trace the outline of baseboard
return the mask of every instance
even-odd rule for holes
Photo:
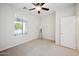
[[[41,38],[47,40],[48,40],[54,43],[55,43],[55,40],[53,39]],[[40,38],[39,37],[39,39],[40,39]]]
[[[31,41],[37,39],[41,39],[39,38],[34,38],[36,39],[32,39],[24,42],[20,42],[20,43],[9,46],[4,48],[0,49],[0,51],[3,51],[16,46],[22,44],[27,43]],[[41,38],[44,39],[52,41],[50,42],[55,42],[55,40],[51,39]]]
[[[50,39],[51,38],[44,38],[42,39],[52,40],[56,40],[54,38]]]
[[[39,38],[34,38],[36,39],[32,39],[24,42],[21,42],[12,46],[13,45],[0,49],[0,51],[3,51],[16,46],[22,44],[27,43],[33,40],[37,39]]]

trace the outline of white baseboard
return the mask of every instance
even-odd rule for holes
[[[33,39],[23,42],[17,43],[19,44],[14,44],[10,46],[0,49],[0,51],[1,51],[14,47],[21,44],[29,42],[36,39],[40,39],[41,38],[37,38]],[[55,41],[56,40],[52,39],[43,38],[43,39]]]
[[[32,39],[24,42],[20,42],[20,43],[9,46],[1,49],[0,50],[1,51],[14,47],[21,44],[29,42],[33,40],[38,39],[36,38],[34,39]]]

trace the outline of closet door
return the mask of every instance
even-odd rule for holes
[[[75,39],[76,33],[76,17],[74,16],[70,16],[72,17],[62,17],[61,20],[60,25],[61,23],[60,28],[60,34],[61,32],[60,36],[60,40],[61,46],[62,46],[74,49],[76,48],[76,37]]]

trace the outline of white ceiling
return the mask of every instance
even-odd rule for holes
[[[64,7],[73,6],[75,4],[73,3],[47,3],[43,6],[49,8],[51,10],[47,11],[43,11],[45,12],[41,11],[42,15],[44,12],[44,14],[55,11],[56,10]],[[31,3],[12,3],[9,5],[11,5],[20,9],[23,10],[23,7],[27,7],[26,11],[27,10],[31,8],[35,6]],[[32,13],[37,13],[37,11],[33,10],[35,11],[29,11]]]

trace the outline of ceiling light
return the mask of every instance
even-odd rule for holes
[[[41,7],[40,6],[36,6],[36,10],[39,11],[41,10]]]

